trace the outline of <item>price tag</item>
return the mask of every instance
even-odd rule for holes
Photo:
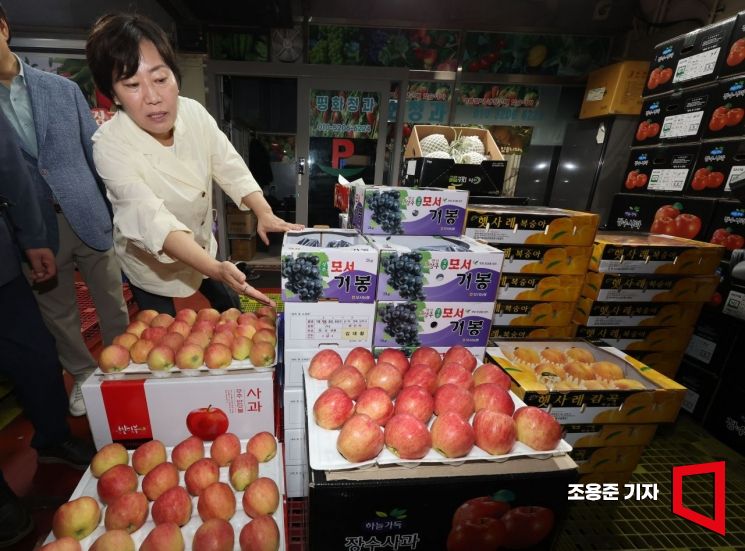
[[[716,343],[700,336],[694,334],[691,338],[685,354],[706,364],[710,363],[716,348]]]
[[[745,294],[734,290],[729,293],[723,309],[723,313],[741,319],[745,320]]]
[[[688,389],[685,394],[681,405],[682,409],[692,414],[694,410],[700,395],[692,390]]]

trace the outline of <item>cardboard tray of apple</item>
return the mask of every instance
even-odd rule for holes
[[[444,382],[433,393],[435,378],[428,390],[417,384],[411,393],[405,383],[395,399],[388,396],[395,409],[376,421],[355,413],[380,411],[388,401],[380,392],[381,386],[371,391],[375,386],[372,368],[367,373],[364,390],[351,402],[339,394],[329,380],[313,378],[312,361],[304,372],[304,379],[308,421],[309,462],[312,469],[329,471],[395,464],[412,467],[424,463],[456,464],[473,461],[487,461],[500,462],[519,457],[546,458],[571,452],[572,447],[561,438],[561,427],[553,417],[535,408],[524,408],[536,411],[549,425],[547,431],[551,434],[536,449],[519,440],[519,426],[513,423],[513,412],[525,407],[525,403],[509,390],[509,382],[497,384],[491,375],[500,376],[496,366],[485,365],[465,374],[453,368],[469,387],[475,381],[477,388],[486,382],[483,390],[501,394],[492,398],[480,390],[476,399],[479,406],[489,401],[488,413],[474,412],[474,391],[454,389],[455,384]],[[399,408],[399,401],[411,401],[411,395],[418,393],[431,395],[431,409],[416,421]],[[444,435],[461,430],[472,434],[470,442],[463,446]],[[339,417],[339,428],[323,428],[319,423],[328,425],[328,417]],[[464,412],[444,411],[459,408],[458,403],[471,402]],[[446,360],[439,372],[445,374]],[[415,368],[421,372],[428,368],[422,366]],[[346,432],[346,445],[340,443]],[[385,363],[380,356],[377,364]],[[408,411],[419,410],[417,405]],[[397,442],[404,442],[397,449]]]
[[[175,317],[152,310],[141,310],[123,334],[116,337],[111,345],[104,348],[99,357],[99,367],[94,373],[110,379],[122,378],[125,374],[150,374],[156,377],[167,377],[173,374],[196,375],[200,372],[222,374],[232,371],[250,369],[258,370],[271,369],[276,365],[278,353],[278,332],[275,309],[266,306],[253,313],[242,313],[234,307],[221,313],[211,308],[204,308],[197,312],[191,309],[180,309]]]
[[[194,476],[186,475],[191,469],[178,470],[178,490],[169,496],[166,489],[160,494],[165,500],[159,514],[161,518],[157,525],[154,519],[156,506],[161,498],[150,501],[143,493],[150,496],[173,483],[166,482],[174,469],[170,462],[180,466],[185,461],[190,462],[189,455],[194,453],[194,446],[202,443],[205,458],[210,458],[224,462],[238,451],[244,456],[248,455],[248,440],[239,440],[235,437],[206,442],[193,435],[185,440],[181,449],[176,452],[180,457],[174,458],[173,451],[182,444],[164,449],[158,440],[149,441],[133,451],[126,451],[118,444],[110,444],[101,449],[84,474],[69,500],[58,509],[53,520],[53,532],[48,535],[45,545],[54,542],[58,526],[65,524],[67,529],[79,527],[86,535],[79,540],[81,550],[94,549],[93,544],[105,533],[115,533],[116,537],[104,545],[99,541],[95,549],[114,550],[118,551],[156,549],[226,549],[221,546],[213,547],[219,542],[229,541],[231,535],[223,523],[219,531],[213,523],[210,530],[203,529],[201,545],[193,544],[196,531],[208,521],[202,521],[199,502],[201,498],[193,495],[192,488],[199,485],[203,477],[208,479],[213,468],[195,469]],[[228,522],[232,529],[233,545],[230,549],[241,551],[240,535],[245,526],[252,522],[252,518],[245,510],[244,495],[258,480],[263,487],[274,486],[278,495],[278,507],[271,515],[278,530],[278,550],[286,550],[284,464],[281,446],[270,433],[258,433],[256,450],[270,449],[272,441],[277,453],[270,459],[258,464],[258,472],[251,475],[240,474],[243,480],[235,479],[239,485],[248,482],[244,491],[236,490],[228,466],[218,467],[218,480],[224,493],[215,492],[209,505],[204,505],[208,517],[220,514],[220,510],[231,497],[235,500],[235,510]],[[166,529],[151,538],[148,546],[142,546],[145,540],[156,526],[175,528],[174,522],[167,522],[161,517],[178,515],[179,507],[185,510],[189,519],[180,529],[185,547],[180,547],[168,541],[174,534]],[[137,527],[129,534],[135,546],[120,539],[123,535],[114,522]],[[103,500],[102,495],[108,496],[109,492],[128,493],[132,500],[126,504],[116,498]],[[161,479],[143,482],[149,473],[144,476],[136,473],[146,471],[148,463]],[[171,466],[158,474],[156,470],[163,460],[162,449],[166,451],[166,460]],[[74,501],[87,496],[93,498],[101,514],[91,510],[92,502]],[[132,520],[139,516],[137,512],[140,503],[145,506],[144,523]],[[136,475],[136,489],[122,490]],[[80,504],[79,508],[63,512],[62,508]],[[222,442],[219,450],[210,449],[214,442]],[[86,519],[92,519],[95,527],[86,526]],[[117,457],[123,453],[127,454],[128,463],[124,464],[124,457]],[[115,519],[108,529],[109,515]],[[101,481],[108,477],[104,491]],[[121,506],[115,513],[108,510]],[[272,479],[273,484],[261,479]],[[233,447],[239,442],[239,449]],[[260,488],[256,485],[254,493]],[[116,469],[121,470],[114,475]],[[181,491],[185,488],[191,491]]]

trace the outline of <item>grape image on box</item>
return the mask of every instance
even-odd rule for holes
[[[379,311],[380,317],[385,324],[385,332],[394,337],[397,344],[401,346],[418,346],[420,343],[418,336],[418,323],[415,303],[402,303],[396,304],[386,303],[379,306]]]
[[[285,257],[282,269],[282,274],[288,281],[286,287],[288,290],[298,295],[303,302],[315,302],[321,297],[323,290],[323,284],[317,264],[319,260],[317,256],[309,255],[307,256],[289,257]]]
[[[400,296],[404,299],[411,300],[424,300],[425,297],[422,291],[423,282],[422,269],[420,263],[422,259],[421,253],[417,252],[412,253],[394,254],[383,257],[382,264],[386,274],[389,276],[388,283],[392,288],[398,291]]]
[[[372,216],[372,220],[380,225],[383,230],[391,234],[402,234],[403,232],[401,225],[402,217],[399,203],[400,195],[400,191],[386,191],[372,194],[370,201],[370,206],[373,212]]]

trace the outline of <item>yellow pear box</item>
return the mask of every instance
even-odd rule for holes
[[[563,425],[564,433],[563,439],[574,448],[616,446],[642,446],[648,444],[652,439],[657,429],[657,424],[611,424],[607,425],[591,424],[570,424]]]
[[[687,388],[613,347],[597,347],[583,340],[496,340],[487,348],[485,360],[501,367],[512,379],[512,391],[528,405],[545,408],[563,425],[576,424],[636,424],[673,422],[676,418]]]
[[[714,273],[719,265],[724,253],[723,246],[670,236],[645,233],[601,232],[596,235],[589,267],[590,270],[607,273],[666,274],[706,275]]]
[[[578,474],[586,474],[606,472],[624,472],[632,471],[638,464],[644,450],[644,446],[606,446],[608,447],[588,448],[577,448],[573,449],[569,456],[578,464]]]
[[[536,274],[577,275],[586,273],[593,247],[530,245],[519,244],[517,245],[500,245],[499,249],[504,252],[503,271],[507,273]]]
[[[493,323],[490,330],[490,340],[499,339],[564,339],[574,337],[577,325],[571,324],[564,326],[522,326],[506,325],[508,326],[496,325]]]
[[[579,325],[576,334],[577,338],[591,340],[602,340],[608,345],[621,350],[667,351],[672,352],[683,350],[687,347],[693,332],[693,327],[590,327]]]
[[[623,352],[637,359],[642,363],[670,378],[674,378],[682,361],[685,350],[667,352],[647,351],[642,351],[624,350]]]
[[[585,212],[545,207],[500,206],[473,204],[468,206],[466,220],[466,235],[489,243],[493,245],[508,244],[573,245],[582,246],[592,246],[599,222],[599,215]]]
[[[583,297],[578,300],[572,320],[579,325],[584,325],[589,327],[648,326],[691,326],[695,324],[704,303],[621,302],[613,302],[595,301],[589,298]]]
[[[719,284],[720,279],[718,275],[697,276],[624,274],[614,274],[595,272],[587,272],[581,293],[583,297],[600,301],[617,302],[706,302],[710,299]]]
[[[574,303],[568,302],[541,302],[519,301],[496,301],[492,324],[500,326],[566,326],[571,324],[574,311]]]
[[[501,273],[500,286],[497,293],[497,300],[506,301],[530,301],[575,302],[579,297],[584,284],[584,274],[577,275],[527,274],[515,273]]]

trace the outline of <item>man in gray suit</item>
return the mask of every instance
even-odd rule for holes
[[[74,282],[76,268],[81,272],[96,306],[104,344],[110,344],[115,336],[124,332],[129,320],[122,292],[121,272],[113,252],[111,216],[102,185],[93,165],[91,137],[97,128],[82,93],[76,84],[60,76],[36,70],[21,61],[9,48],[11,33],[4,9],[0,3],[0,107],[18,136],[22,153],[32,178],[33,186],[47,231],[48,242],[55,254],[58,272],[56,278],[33,287],[47,327],[55,337],[62,365],[73,377],[75,382],[70,398],[69,408],[72,415],[82,415],[86,412],[80,385],[96,367],[81,334]]]

